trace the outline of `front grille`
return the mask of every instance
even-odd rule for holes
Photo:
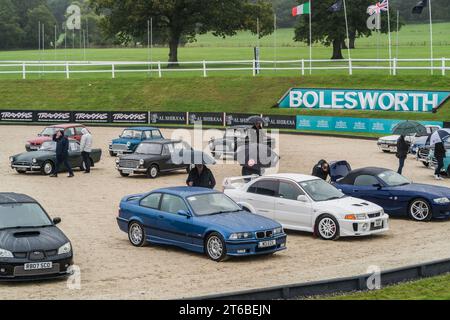
[[[28,162],[15,162],[14,165],[21,166],[30,166],[32,165]]]
[[[265,231],[261,231],[256,233],[257,240],[258,239],[271,238],[273,235],[273,230],[269,230]]]
[[[34,252],[30,252],[29,257],[30,260],[35,261],[42,260],[46,257],[45,256],[44,252],[40,251],[32,251]]]
[[[128,150],[128,146],[124,144],[113,144],[111,147],[112,151],[126,151]]]
[[[419,158],[425,159],[426,158],[429,156],[429,150],[427,149],[419,149],[418,154]]]
[[[376,218],[381,216],[381,212],[376,212],[378,213],[368,214],[369,219],[370,218]]]
[[[16,253],[17,252],[13,253],[14,257],[18,259],[23,259],[27,258],[27,253],[25,252],[18,252]]]
[[[59,273],[60,271],[60,264],[58,263],[54,263],[51,269],[33,270],[28,271],[24,269],[24,266],[16,266],[14,269],[14,276],[35,276],[51,274]]]
[[[139,167],[139,161],[135,160],[120,160],[119,165],[122,168],[135,168]]]

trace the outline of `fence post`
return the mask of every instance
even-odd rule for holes
[[[204,59],[203,64],[203,76],[206,77],[207,77],[207,75],[206,62]]]
[[[305,74],[305,62],[303,58],[301,61],[301,66],[302,76],[306,75]]]
[[[25,61],[22,65],[22,77],[25,81],[26,77],[26,66]]]
[[[112,67],[112,79],[115,79],[115,65],[113,62]]]
[[[70,77],[69,64],[70,63],[66,62],[66,78],[69,79]]]
[[[256,61],[257,60],[253,59],[252,66],[253,72],[253,76],[256,76]]]
[[[159,78],[163,77],[162,76],[161,63],[162,62],[158,61],[158,70]]]
[[[352,61],[353,60],[349,59],[349,75],[353,75]]]
[[[446,74],[446,59],[444,56],[442,59],[442,76],[445,76]]]
[[[397,58],[393,58],[393,75],[396,76],[397,74]]]

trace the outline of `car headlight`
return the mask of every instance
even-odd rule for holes
[[[33,164],[36,164],[37,163],[37,159],[33,158],[32,161]]]
[[[345,220],[366,220],[368,218],[366,214],[350,214],[345,216]]]
[[[117,165],[118,164],[120,163],[120,159],[118,158],[117,157],[115,161]]]
[[[229,239],[232,240],[248,239],[253,237],[253,234],[250,232],[243,232],[241,233],[234,233],[230,235]]]
[[[446,204],[450,203],[450,199],[446,197],[441,197],[443,198],[437,198],[433,200],[436,204]]]
[[[11,163],[14,162],[14,157],[10,157],[9,160]]]
[[[139,163],[140,163],[141,166],[144,165],[145,162],[144,159],[141,159]]]
[[[58,249],[58,255],[70,253],[72,249],[71,247],[71,243],[69,242],[65,244]]]
[[[277,228],[273,230],[273,235],[283,234],[282,233],[284,232],[282,227],[278,227],[280,228]]]
[[[127,147],[130,147],[131,146],[131,142],[127,142]]]
[[[9,251],[4,249],[0,249],[0,258],[12,258],[14,257],[12,253],[12,252]]]

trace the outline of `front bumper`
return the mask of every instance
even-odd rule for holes
[[[0,262],[0,281],[28,281],[43,280],[56,279],[71,276],[70,268],[73,264],[73,254],[68,255],[65,255],[61,258],[45,259],[45,261],[35,261],[16,259],[10,259],[10,261]],[[52,269],[43,270],[25,271],[24,268],[24,264],[29,263],[35,263],[37,262],[52,262],[53,266]]]
[[[36,164],[30,165],[19,165],[11,164],[11,168],[16,170],[30,172],[36,171],[40,171],[41,170],[41,166]]]
[[[450,218],[450,204],[437,204],[433,203],[432,208],[433,215],[432,217],[436,219],[446,219]]]
[[[363,220],[347,220],[343,219],[339,220],[340,230],[340,236],[344,237],[349,236],[367,236],[376,234],[383,233],[389,230],[389,215],[385,214],[383,216],[375,218]],[[375,227],[375,223],[381,220],[382,225],[378,227]]]
[[[286,249],[287,236],[284,234],[279,236],[271,238],[265,239],[258,239],[238,240],[232,241],[230,240],[226,241],[227,253],[228,256],[248,256],[265,254],[269,254]],[[269,241],[271,240],[275,240],[275,245],[270,247],[263,248],[259,248],[259,243],[265,241]]]
[[[118,171],[130,174],[137,174],[135,173],[141,174],[145,174],[148,170],[144,168],[126,168],[118,166],[116,166],[116,168]]]
[[[130,150],[128,146],[124,147],[122,144],[122,147],[114,148],[115,147],[114,143],[113,145],[109,145],[109,151],[119,155],[122,154],[129,154],[133,153],[133,150]]]
[[[378,142],[377,144],[380,149],[384,151],[395,152],[397,152],[397,146],[396,144],[386,143]]]

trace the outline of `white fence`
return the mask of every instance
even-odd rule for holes
[[[177,66],[160,61],[155,62],[135,61],[94,61],[90,62],[76,61],[0,61],[0,75],[9,75],[19,74],[24,79],[33,74],[64,74],[68,80],[72,74],[97,74],[102,73],[110,74],[113,79],[119,74],[132,73],[140,73],[155,74],[159,77],[163,77],[163,74],[176,73],[196,72],[206,78],[211,72],[247,72],[254,76],[267,71],[294,71],[299,75],[313,74],[317,71],[324,71],[343,70],[351,76],[355,70],[384,70],[391,75],[397,75],[402,70],[428,71],[432,74],[445,76],[450,67],[450,59],[446,58],[430,59],[395,59],[363,59],[341,60],[285,60],[281,61],[253,60],[179,62]]]

